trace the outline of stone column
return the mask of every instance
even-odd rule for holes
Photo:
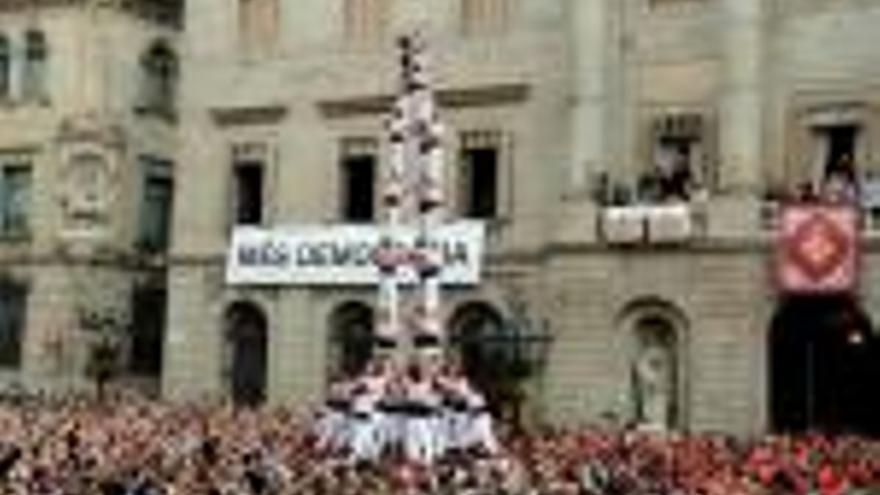
[[[568,3],[570,22],[570,81],[571,86],[568,103],[571,109],[570,132],[570,153],[567,170],[561,171],[563,178],[560,192],[565,200],[562,206],[562,216],[555,233],[557,242],[589,242],[595,239],[598,211],[589,195],[597,173],[610,168],[608,161],[609,134],[606,130],[608,126],[608,78],[609,60],[608,56],[609,14],[608,0],[574,0]]]
[[[329,335],[327,308],[324,304],[315,303],[322,297],[310,294],[311,290],[286,288],[283,292],[277,307],[278,313],[277,321],[270,331],[269,337],[270,341],[269,358],[270,367],[269,380],[269,398],[272,403],[290,404],[303,407],[313,406],[320,400],[327,382],[327,362]]]
[[[609,9],[607,0],[577,0],[570,3],[572,28],[571,62],[572,96],[571,157],[567,193],[581,193],[587,190],[592,175],[609,166],[606,162],[608,137],[605,131],[608,102],[607,74],[608,70],[608,46],[607,42]]]
[[[94,4],[81,11],[75,38],[76,47],[73,51],[77,55],[79,62],[75,69],[77,100],[70,102],[77,114],[97,113],[106,110],[105,99],[107,92],[106,86],[108,74],[107,64],[109,47],[105,30],[105,17],[106,13],[104,7]]]
[[[205,281],[205,269],[189,266],[179,266],[168,270],[168,311],[164,349],[162,377],[162,395],[171,399],[193,399],[205,396],[223,396],[224,386],[222,381],[223,321],[221,297],[217,288],[211,289]]]
[[[717,234],[739,236],[758,226],[758,211],[742,211],[758,207],[756,202],[762,177],[763,157],[763,88],[766,48],[764,42],[764,0],[723,0],[722,5],[726,28],[722,36],[723,78],[720,106],[720,185],[726,197],[719,202],[720,211],[713,218]]]
[[[427,35],[433,31],[433,27],[432,23],[433,17],[432,12],[437,8],[433,5],[437,2],[398,2],[389,12],[392,18],[389,24],[395,36],[399,36],[405,33],[409,33],[417,31]]]

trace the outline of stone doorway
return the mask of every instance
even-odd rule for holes
[[[330,373],[333,378],[348,377],[353,377],[363,372],[373,357],[374,345],[373,339],[374,335],[373,328],[374,315],[371,307],[366,304],[355,301],[350,301],[341,304],[332,311],[329,323],[331,340],[330,345],[331,354],[328,360],[330,367]]]
[[[817,430],[833,433],[854,433],[880,435],[880,398],[874,389],[880,377],[880,339],[874,334],[871,323],[856,301],[846,296],[797,296],[780,301],[770,332],[769,394],[771,423],[774,430],[782,432],[797,432]]]
[[[268,345],[266,317],[260,308],[249,302],[238,302],[230,306],[226,313],[227,381],[230,394],[235,404],[245,406],[256,406],[265,401],[267,384],[267,355]]]
[[[500,415],[503,408],[511,402],[510,390],[516,379],[515,374],[510,368],[513,350],[509,336],[509,331],[500,312],[488,304],[480,302],[472,302],[460,306],[453,314],[449,322],[450,335],[454,360],[459,363],[473,385],[485,395],[495,416]]]

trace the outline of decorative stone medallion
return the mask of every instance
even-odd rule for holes
[[[105,157],[98,153],[91,151],[72,155],[65,167],[62,182],[63,192],[61,201],[66,225],[87,228],[107,225],[109,213],[111,183],[109,166]]]
[[[61,126],[59,134],[58,187],[58,202],[61,212],[62,230],[66,236],[86,234],[91,237],[95,234],[108,231],[111,226],[116,199],[120,193],[119,162],[123,155],[124,135],[118,127],[110,125],[92,114],[65,119]]]

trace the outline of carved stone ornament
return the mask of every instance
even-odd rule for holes
[[[65,119],[59,130],[59,147],[60,154],[58,178],[59,205],[61,209],[64,229],[68,231],[95,231],[109,226],[114,201],[118,192],[118,182],[116,160],[124,148],[124,136],[121,130],[116,126],[108,124],[95,115],[81,115]]]
[[[64,221],[65,225],[79,229],[89,229],[106,226],[109,220],[112,198],[113,183],[109,161],[105,155],[95,150],[86,150],[72,154],[68,157],[61,175],[61,207],[64,214]]]

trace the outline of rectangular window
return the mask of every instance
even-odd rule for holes
[[[463,34],[469,36],[488,34],[497,34],[505,32],[508,28],[511,12],[510,12],[512,0],[460,0],[461,25]]]
[[[0,34],[0,100],[8,100],[11,95],[11,74],[12,76],[11,51],[8,39],[5,35]]]
[[[344,22],[346,41],[353,45],[374,45],[384,40],[389,28],[391,0],[344,0]]]
[[[667,199],[671,197],[678,197],[683,200],[689,198],[693,177],[692,166],[694,139],[674,137],[660,137],[656,144],[656,156],[661,188],[661,199]]]
[[[21,350],[26,321],[27,288],[22,285],[3,281],[0,285],[0,367],[9,368],[18,368],[21,363]]]
[[[168,46],[163,43],[155,43],[147,52],[142,55],[141,62],[141,69],[140,92],[137,110],[172,118],[175,114],[177,83],[179,67],[176,53]]]
[[[816,189],[826,198],[832,200],[856,200],[858,197],[860,177],[855,160],[855,154],[857,150],[860,127],[856,124],[847,122],[838,124],[819,127],[820,153],[818,157],[821,163],[821,181]]]
[[[150,252],[160,252],[168,249],[171,231],[173,208],[173,174],[172,165],[170,161],[147,157],[141,159],[144,180],[140,222],[140,246]]]
[[[47,65],[48,49],[45,35],[40,31],[28,31],[25,36],[25,53],[24,62],[22,70],[22,96],[25,101],[33,101],[38,102],[46,100],[48,96],[46,84],[47,82]]]
[[[838,125],[824,128],[825,138],[827,141],[827,153],[825,161],[825,168],[826,174],[830,171],[847,166],[853,161],[855,155],[858,130],[857,125]]]
[[[167,294],[164,288],[137,287],[132,294],[133,322],[131,329],[131,343],[128,364],[129,371],[136,375],[158,377],[161,370],[163,344],[165,329]]]
[[[708,3],[704,0],[649,0],[649,6],[652,8],[673,8],[677,7],[699,5]]]
[[[241,161],[234,164],[234,179],[235,223],[239,225],[258,225],[263,222],[264,212],[263,192],[265,167],[263,162],[257,161]]]
[[[715,180],[715,171],[705,169],[707,165],[701,161],[705,150],[704,127],[704,119],[700,113],[677,113],[672,115],[665,115],[655,120],[653,126],[653,139],[652,160],[654,167],[639,179],[638,194],[640,200],[648,202],[666,201],[672,199],[689,200],[696,188],[713,188]]]
[[[340,215],[345,222],[369,222],[374,220],[375,190],[377,154],[377,145],[374,139],[353,139],[343,141],[340,165],[341,187],[340,204]]]
[[[0,169],[0,235],[13,237],[26,236],[30,231],[31,183],[31,166],[21,162],[4,165]]]
[[[501,140],[499,134],[494,132],[486,133],[467,133],[462,136],[461,165],[459,174],[460,180],[460,205],[462,215],[469,218],[491,219],[498,216],[499,171]]]
[[[241,47],[247,54],[266,54],[276,47],[279,35],[280,18],[281,14],[279,0],[239,0],[239,31]]]

